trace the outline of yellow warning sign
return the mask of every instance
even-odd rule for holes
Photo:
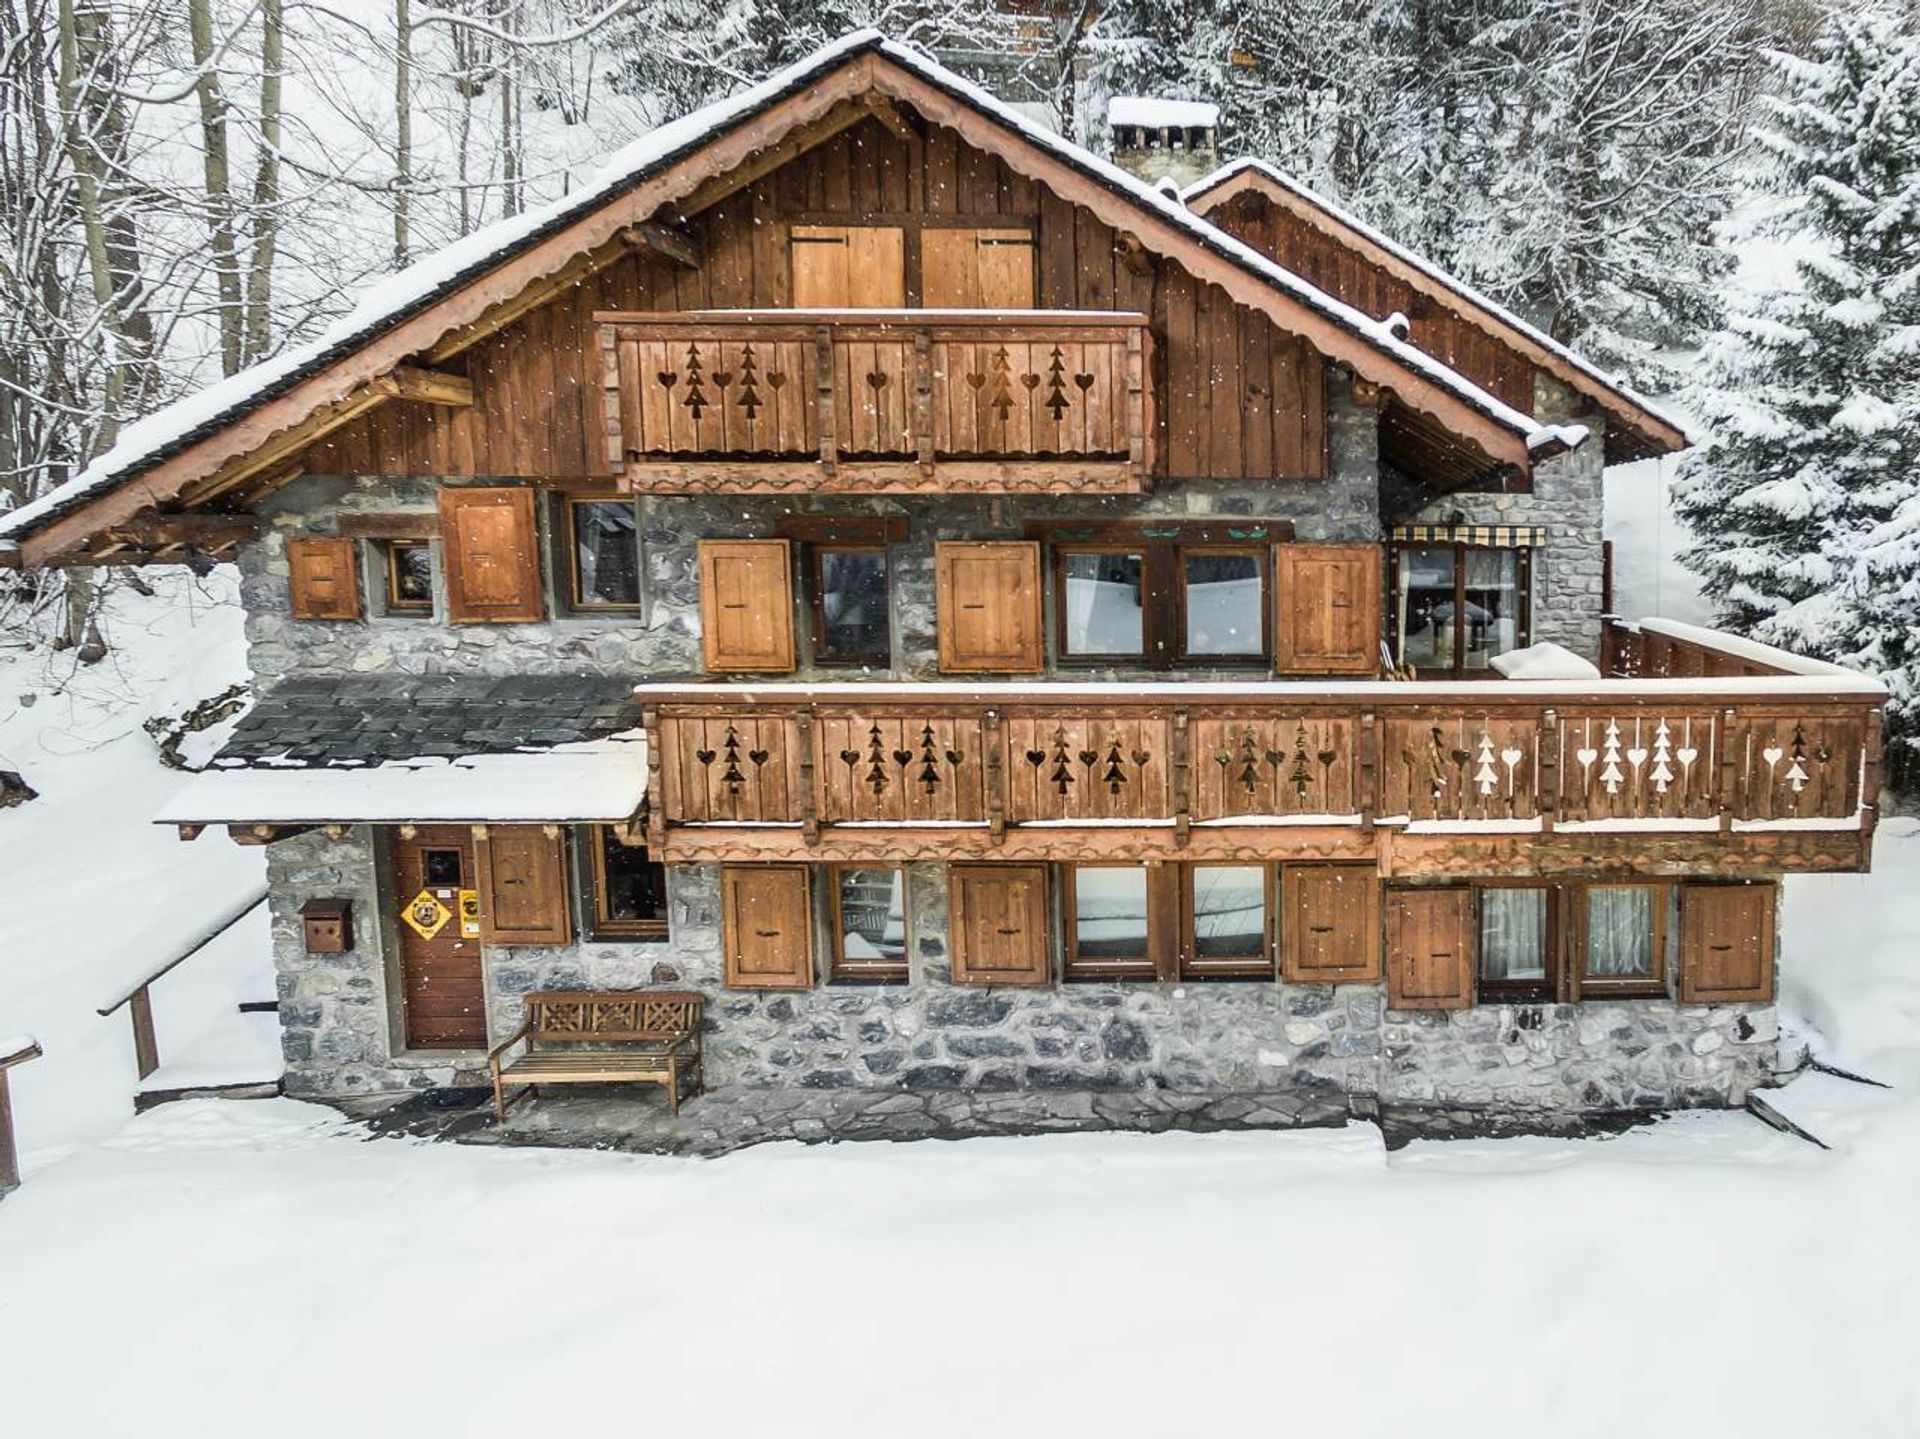
[[[424,889],[404,907],[402,918],[422,939],[431,940],[452,920],[453,914],[431,891]]]
[[[463,889],[458,893],[462,936],[466,938],[477,938],[480,934],[479,904],[477,890]]]

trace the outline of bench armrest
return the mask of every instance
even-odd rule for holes
[[[532,1029],[532,1021],[529,1017],[517,1031],[500,1044],[492,1049],[489,1054],[489,1068],[497,1076],[501,1067],[501,1061],[506,1052],[517,1044],[529,1039]]]

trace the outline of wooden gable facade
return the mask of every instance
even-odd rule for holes
[[[940,126],[890,128],[870,116],[684,219],[690,264],[641,246],[468,349],[455,364],[473,383],[473,404],[461,408],[390,404],[361,415],[306,450],[309,473],[494,476],[574,480],[608,473],[599,441],[605,423],[594,316],[611,312],[785,311],[796,307],[796,270],[822,238],[869,230],[898,237],[878,262],[898,264],[905,306],[979,296],[978,271],[968,272],[954,242],[991,235],[1022,270],[1031,302],[981,308],[1139,313],[1162,342],[1153,347],[1156,477],[1318,479],[1326,472],[1325,360],[1309,343],[1096,217]],[[827,298],[818,280],[801,300]]]

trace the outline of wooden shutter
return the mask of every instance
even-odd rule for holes
[[[1741,884],[1683,885],[1680,892],[1681,1002],[1691,1004],[1771,1001],[1774,989],[1775,884],[1767,882]]]
[[[476,828],[475,855],[483,941],[498,945],[564,945],[571,939],[563,836],[557,827],[534,825],[496,825]]]
[[[1283,905],[1281,927],[1284,978],[1291,983],[1377,982],[1381,977],[1379,882],[1374,865],[1286,866],[1282,875]]]
[[[947,672],[1038,672],[1043,669],[1040,547],[1037,541],[936,543],[936,611],[940,670]]]
[[[899,227],[793,225],[790,235],[792,266],[792,302],[795,308],[901,308],[905,306],[904,232]]]
[[[698,542],[704,662],[709,671],[787,672],[795,668],[795,653],[791,549],[788,540],[710,540]]]
[[[457,623],[537,622],[545,617],[535,514],[536,494],[531,488],[444,488],[440,494],[441,533],[450,619]]]
[[[354,540],[346,538],[295,538],[287,541],[290,587],[290,605],[293,618],[309,620],[356,620],[362,615]]]
[[[1379,666],[1380,623],[1383,604],[1381,548],[1374,545],[1321,545],[1283,544],[1274,546],[1276,583],[1275,668],[1283,674],[1373,674]]]
[[[723,867],[724,981],[729,988],[768,989],[806,989],[813,984],[813,955],[809,871],[804,865],[748,865]]]
[[[1474,999],[1475,937],[1472,891],[1466,888],[1390,889],[1387,900],[1388,1004],[1393,1009],[1447,1009],[1471,1007]]]
[[[951,980],[956,984],[1045,985],[1050,976],[1045,866],[1035,865],[960,865],[949,867],[951,937],[953,948]]]
[[[928,308],[1027,310],[1034,308],[1035,247],[1033,233],[1024,229],[991,229],[928,227],[921,231],[922,304]]]

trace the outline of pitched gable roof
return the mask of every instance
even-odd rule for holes
[[[1614,454],[1613,434],[1609,434],[1609,459],[1632,459],[1677,451],[1690,443],[1683,427],[1621,381],[1423,256],[1385,235],[1264,159],[1245,157],[1233,160],[1181,191],[1181,199],[1200,214],[1209,214],[1241,194],[1253,192],[1282,207],[1401,280],[1457,310],[1498,337],[1511,348],[1600,407],[1617,428],[1635,438],[1627,452]]]
[[[841,102],[875,92],[900,101],[1053,183],[1072,183],[1081,201],[1245,304],[1266,311],[1329,354],[1477,444],[1497,462],[1519,465],[1584,441],[1584,427],[1543,425],[1496,399],[1373,318],[1325,293],[1132,175],[1049,132],[962,78],[873,30],[852,33],[749,89],[654,130],[617,153],[595,182],[558,203],[500,222],[448,246],[373,287],[350,312],[314,341],[197,392],[127,427],[118,443],[63,487],[0,518],[0,546],[15,542],[37,563],[89,529],[124,520],[143,507],[175,501],[188,482],[364,390],[368,383],[480,318],[499,302],[504,287],[545,278],[693,192],[702,178],[740,166]]]

